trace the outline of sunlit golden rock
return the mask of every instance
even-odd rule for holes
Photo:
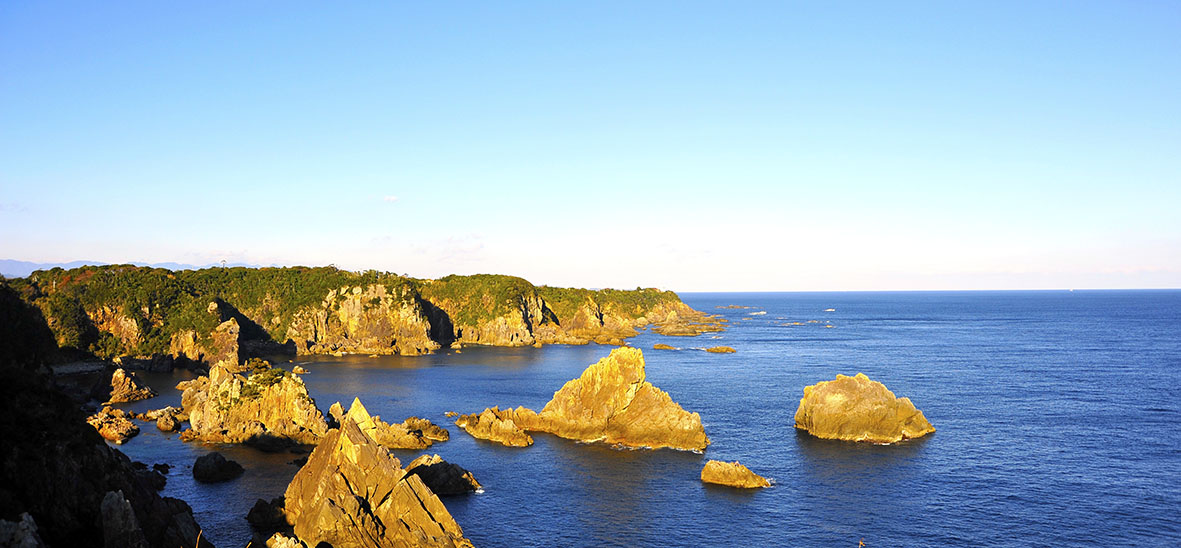
[[[883,385],[859,373],[853,377],[838,374],[835,381],[824,381],[804,388],[804,394],[795,416],[795,426],[821,438],[886,444],[919,437],[934,432],[934,428],[907,397],[898,398]]]
[[[717,484],[740,488],[762,488],[771,486],[770,481],[765,478],[754,473],[745,466],[736,461],[732,462],[727,462],[711,460],[706,463],[701,473],[701,482]]]

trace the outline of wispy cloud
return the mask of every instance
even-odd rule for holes
[[[400,199],[396,196],[392,195],[385,195],[382,199],[383,202],[391,203],[396,202]]]

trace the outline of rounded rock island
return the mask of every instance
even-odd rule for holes
[[[871,380],[862,373],[852,377],[838,374],[835,380],[821,382],[804,388],[804,394],[795,416],[795,427],[820,438],[886,444],[921,437],[936,430],[907,397],[898,398],[881,383]]]

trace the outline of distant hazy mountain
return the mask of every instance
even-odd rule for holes
[[[8,259],[0,259],[0,275],[10,278],[28,277],[33,271],[51,269],[57,267],[68,269],[89,265],[97,266],[111,264],[106,262],[98,261],[73,261],[66,263],[38,263]],[[157,263],[130,262],[129,264],[174,270],[187,270],[221,266],[220,262],[203,265],[196,265],[171,262]],[[256,268],[260,266],[242,263],[229,263],[227,267],[247,267]]]

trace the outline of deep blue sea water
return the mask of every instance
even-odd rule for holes
[[[732,327],[717,337],[677,338],[644,333],[628,342],[644,350],[649,380],[685,408],[700,413],[712,443],[704,454],[666,450],[620,450],[535,434],[532,448],[509,448],[473,439],[444,418],[444,411],[475,412],[493,405],[541,408],[559,386],[611,351],[607,346],[549,346],[539,349],[472,348],[420,357],[320,357],[295,359],[311,371],[304,379],[321,408],[359,396],[371,412],[395,423],[410,415],[425,416],[451,430],[452,439],[429,450],[472,471],[486,492],[442,500],[478,547],[553,546],[856,546],[862,538],[869,547],[940,546],[1177,546],[1181,541],[1181,291],[1049,291],[1045,292],[757,293],[682,294],[690,306],[730,318]],[[164,493],[192,504],[207,536],[221,548],[245,546],[250,534],[244,516],[256,499],[280,496],[296,471],[288,454],[266,454],[248,448],[181,443],[148,427],[121,449],[135,460],[175,466]],[[934,435],[890,447],[817,440],[792,428],[803,386],[861,371],[914,402],[938,430]],[[750,492],[703,485],[698,476],[706,459],[737,460],[776,482],[773,488]],[[194,458],[216,448],[248,469],[241,479],[221,485],[197,485],[189,475]],[[143,376],[165,395],[129,406],[144,410],[180,402],[173,385],[188,373]],[[722,344],[737,348],[736,354],[716,355],[693,349]],[[650,350],[660,342],[684,348],[679,351]],[[404,464],[419,452],[397,451]],[[714,308],[732,304],[755,307],[741,310]]]

